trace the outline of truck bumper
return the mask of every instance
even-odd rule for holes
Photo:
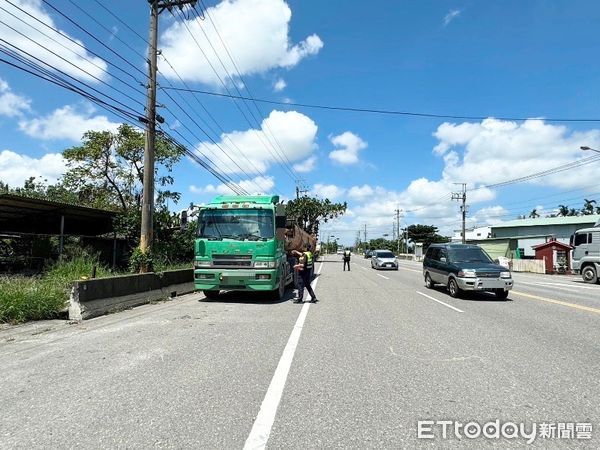
[[[513,282],[512,278],[456,278],[459,289],[466,291],[486,291],[500,289],[507,291],[511,290],[513,286]]]
[[[271,291],[277,288],[278,277],[278,269],[225,269],[221,270],[215,269],[196,269],[194,273],[195,290],[227,290],[250,291]]]

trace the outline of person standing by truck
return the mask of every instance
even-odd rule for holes
[[[298,271],[298,294],[293,303],[303,303],[304,289],[306,288],[311,296],[311,302],[315,304],[318,300],[311,286],[311,276],[313,265],[313,257],[310,251],[310,245],[306,245],[306,251],[302,252],[295,250],[291,253],[299,257],[299,263],[294,266],[294,269]]]
[[[343,254],[343,269],[345,272],[346,268],[346,264],[348,268],[348,271],[350,271],[350,265],[351,253],[349,249],[346,249]]]

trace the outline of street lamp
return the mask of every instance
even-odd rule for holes
[[[600,153],[600,150],[594,149],[587,146],[581,146],[580,149],[584,151],[593,151],[599,153]]]

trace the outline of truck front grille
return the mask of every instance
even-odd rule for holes
[[[476,274],[477,277],[482,278],[498,278],[500,277],[500,273],[498,272],[483,272],[477,271]]]
[[[212,265],[216,267],[252,267],[252,255],[241,255],[219,254],[213,254],[212,257],[213,260]]]

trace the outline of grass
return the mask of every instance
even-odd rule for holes
[[[94,264],[97,268],[96,277],[105,277],[113,274],[110,270],[100,265],[95,258],[81,256],[68,261],[62,261],[53,265],[41,276],[34,277],[16,276],[8,276],[0,277],[0,322],[19,323],[31,320],[53,319],[59,317],[67,306],[72,282],[85,277],[91,277]]]
[[[96,266],[96,278],[103,278],[118,274],[98,263],[97,259],[89,256],[79,256],[67,261],[62,261],[50,266],[44,274],[36,277],[14,276],[0,276],[0,323],[20,323],[32,320],[54,319],[60,317],[67,306],[72,283],[77,280],[91,278],[93,267]],[[191,268],[191,263],[182,263],[167,265],[161,264],[155,268],[156,272],[183,268]]]

